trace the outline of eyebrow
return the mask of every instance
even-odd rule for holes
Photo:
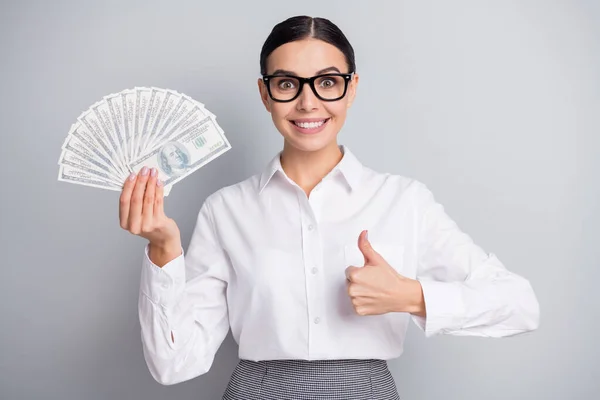
[[[331,72],[335,72],[339,73],[341,72],[337,67],[333,66],[332,66],[321,70],[317,71],[315,75],[325,74],[326,73]],[[287,70],[281,69],[276,69],[278,70],[274,71],[272,75],[291,75],[298,76],[295,72]]]

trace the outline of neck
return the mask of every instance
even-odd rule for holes
[[[309,152],[299,150],[285,142],[281,157],[281,164],[285,174],[309,195],[312,189],[341,161],[343,154],[335,141],[330,145],[317,151]]]

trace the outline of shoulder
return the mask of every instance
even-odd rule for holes
[[[222,187],[208,196],[203,205],[214,210],[222,207],[228,204],[234,204],[238,206],[249,200],[255,199],[257,195],[259,186],[260,174],[256,174],[236,183]]]
[[[405,196],[417,200],[422,200],[431,195],[431,191],[425,183],[411,176],[396,173],[384,172],[376,170],[366,166],[363,166],[361,179],[362,183],[373,188],[374,187],[380,190],[387,190],[392,191],[400,195]]]

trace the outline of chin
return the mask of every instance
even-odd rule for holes
[[[324,136],[316,137],[318,136],[310,137],[298,137],[298,135],[286,135],[285,138],[286,141],[289,145],[297,150],[305,152],[313,152],[322,150],[331,146],[337,146],[335,134],[334,136]]]

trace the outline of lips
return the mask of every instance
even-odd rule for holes
[[[312,119],[302,119],[290,121],[298,127],[305,129],[316,129],[320,127],[326,123],[329,119],[330,118],[323,118],[319,119],[316,118]]]
[[[321,132],[327,125],[331,118],[314,118],[308,119],[304,119],[292,120],[289,121],[295,129],[298,132],[302,134],[315,134]]]

